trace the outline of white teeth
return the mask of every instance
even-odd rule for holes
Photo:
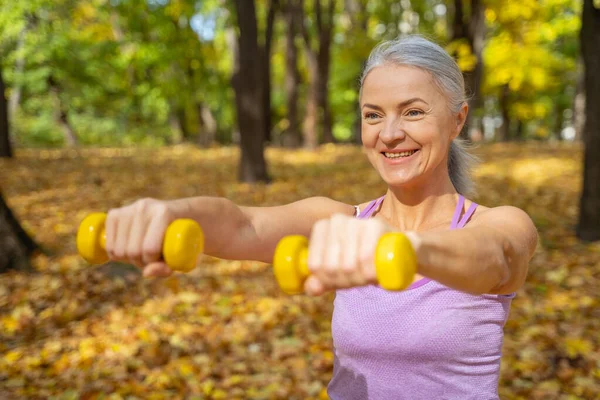
[[[388,158],[393,158],[408,157],[415,153],[418,150],[413,150],[411,151],[402,152],[398,153],[394,153],[384,152],[384,155]]]

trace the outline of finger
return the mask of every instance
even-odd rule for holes
[[[362,224],[357,220],[351,220],[348,225],[346,237],[346,241],[342,255],[342,269],[347,276],[351,287],[363,285],[367,283],[362,275],[359,259],[359,249],[362,236],[361,230]]]
[[[149,264],[155,262],[160,261],[162,257],[162,250],[165,232],[170,222],[167,218],[161,217],[157,217],[152,219],[149,225],[147,226],[142,245],[142,260],[144,264]]]
[[[107,216],[105,223],[105,237],[106,235],[105,249],[110,259],[115,259],[114,250],[114,246],[118,224],[118,214],[117,210],[112,209],[108,211]]]
[[[310,275],[306,280],[304,284],[304,289],[306,294],[313,296],[318,296],[322,294],[326,291],[324,286],[320,280],[314,275]]]
[[[147,221],[143,215],[138,214],[133,219],[129,236],[129,240],[127,244],[127,257],[130,263],[141,268],[144,264],[142,257],[142,248],[146,229]]]
[[[367,283],[377,283],[376,269],[374,261],[376,248],[380,237],[383,232],[377,221],[365,221],[362,237],[359,243],[359,257],[361,274]]]
[[[154,262],[145,266],[143,270],[143,277],[166,277],[170,276],[173,272],[164,262]]]
[[[344,268],[342,258],[346,248],[346,242],[348,237],[354,234],[348,231],[347,227],[349,218],[342,215],[334,215],[330,220],[330,224],[328,234],[327,245],[325,249],[324,262],[324,268],[327,273],[329,279],[328,284],[329,287],[344,288],[351,286],[351,281],[348,272],[352,272]]]
[[[131,220],[132,218],[130,214],[126,212],[119,212],[119,219],[116,231],[114,246],[114,255],[116,260],[120,260],[124,261],[127,260],[127,255],[126,253],[129,240],[129,234],[131,227]]]
[[[319,276],[322,274],[323,264],[323,258],[326,244],[329,221],[325,219],[316,222],[313,226],[310,237],[309,244],[307,265],[312,274]]]

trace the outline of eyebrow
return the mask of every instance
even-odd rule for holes
[[[429,105],[426,101],[420,98],[416,97],[404,101],[398,104],[398,108],[401,108],[411,104],[419,101]],[[365,103],[362,108],[367,107],[371,108],[376,110],[383,111],[381,107],[376,105]]]

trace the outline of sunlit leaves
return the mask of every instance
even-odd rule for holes
[[[240,204],[269,205],[285,203],[307,196],[324,195],[354,204],[377,198],[386,188],[359,149],[343,146],[323,146],[316,152],[267,149],[275,180],[272,184],[253,186],[236,183],[236,148],[200,150],[187,145],[160,149],[84,149],[80,151],[18,150],[16,160],[0,162],[0,177],[6,199],[29,232],[56,255],[35,257],[36,275],[9,274],[0,279],[0,390],[12,397],[113,398],[292,398],[327,399],[325,388],[332,372],[331,322],[332,296],[314,299],[301,296],[287,297],[278,289],[269,266],[262,263],[218,260],[206,256],[197,271],[165,280],[142,280],[135,268],[122,265],[86,266],[75,253],[73,237],[78,224],[89,211],[103,210],[144,197],[170,198],[200,195],[225,195]],[[600,389],[598,355],[600,321],[597,285],[600,263],[600,245],[579,243],[572,232],[577,216],[577,200],[581,183],[581,149],[575,145],[549,146],[521,143],[480,147],[478,151],[485,162],[475,173],[479,188],[478,202],[487,206],[510,204],[522,208],[532,217],[540,233],[540,243],[532,261],[526,285],[515,297],[505,331],[500,394],[503,399],[540,399],[566,397],[592,398]]]

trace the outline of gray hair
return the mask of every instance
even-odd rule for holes
[[[465,91],[465,85],[463,76],[455,60],[441,47],[435,43],[419,35],[408,35],[394,40],[382,42],[374,48],[369,57],[360,79],[360,91],[362,96],[362,88],[365,78],[373,68],[389,63],[396,65],[410,66],[422,69],[431,75],[435,83],[446,98],[451,112],[458,113],[463,104],[468,101]],[[475,192],[475,185],[471,177],[471,170],[479,160],[468,151],[469,146],[467,142],[459,137],[452,141],[449,151],[448,160],[448,169],[451,181],[458,193],[469,196]]]

